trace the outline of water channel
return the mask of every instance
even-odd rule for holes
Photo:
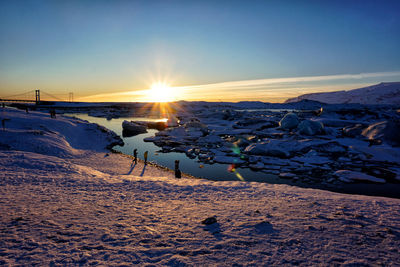
[[[180,153],[174,152],[164,153],[160,152],[160,148],[150,142],[144,142],[143,139],[154,135],[159,130],[150,129],[145,133],[130,137],[122,137],[122,123],[124,120],[135,121],[161,121],[162,119],[147,117],[138,117],[120,118],[108,120],[105,118],[97,117],[93,117],[86,114],[68,114],[68,116],[73,116],[94,123],[101,125],[113,131],[120,136],[121,136],[125,144],[124,146],[115,146],[114,149],[128,155],[132,155],[135,147],[138,151],[139,158],[143,159],[143,152],[148,151],[149,153],[148,160],[154,162],[159,165],[166,167],[170,169],[174,169],[174,161],[179,159],[181,171],[193,176],[213,180],[240,180],[237,175],[233,172],[228,171],[229,164],[204,164],[194,159],[188,158],[185,153]],[[273,183],[286,183],[289,181],[281,181],[277,176],[260,172],[256,172],[246,168],[238,168],[237,170],[241,177],[246,181],[251,181]]]

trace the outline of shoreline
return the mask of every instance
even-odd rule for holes
[[[360,183],[346,184],[345,186],[349,187],[353,187],[352,191],[347,190],[339,187],[329,187],[310,184],[303,185],[295,184],[291,184],[283,182],[279,183],[272,183],[265,181],[251,181],[229,180],[216,180],[207,178],[199,177],[194,176],[187,173],[182,172],[182,178],[197,179],[203,179],[209,181],[220,182],[229,181],[245,183],[249,183],[272,184],[270,185],[279,184],[286,185],[306,189],[319,190],[326,191],[331,193],[335,193],[349,195],[354,195],[374,197],[381,197],[395,199],[400,199],[400,196],[395,196],[379,194],[375,194],[371,193],[372,194],[358,193],[357,191],[357,187],[362,186],[381,186],[380,184],[372,183]],[[174,170],[167,167],[159,164],[155,162],[148,162],[148,165],[152,165],[151,166],[167,172],[174,175]],[[126,157],[133,159],[133,156],[124,153],[114,149],[111,149],[110,152]],[[385,183],[386,186],[390,187],[394,183]],[[143,162],[143,159],[138,158],[138,162]]]
[[[175,175],[175,171],[165,166],[159,165],[158,163],[150,161],[149,160],[147,164],[151,166]],[[131,155],[129,155],[119,151],[112,148],[110,150],[111,153],[117,154],[123,157],[127,157],[133,160],[134,157]],[[182,178],[197,179],[206,179],[194,176],[184,172],[180,172],[182,173]],[[137,157],[137,161],[142,163],[144,162],[142,159],[138,158]],[[175,178],[178,179],[180,178]],[[206,180],[208,180],[207,178]]]

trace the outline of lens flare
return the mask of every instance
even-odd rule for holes
[[[150,89],[145,92],[146,100],[148,102],[170,102],[176,100],[177,96],[177,90],[168,84],[164,82],[156,82],[152,84]]]
[[[228,171],[235,174],[238,179],[242,181],[246,181],[245,180],[241,174],[236,170],[236,165],[234,164],[232,164],[228,166]]]

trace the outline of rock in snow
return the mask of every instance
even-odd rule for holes
[[[201,223],[206,225],[210,225],[216,223],[217,223],[217,219],[213,216],[214,217],[209,217],[203,220],[202,221]]]

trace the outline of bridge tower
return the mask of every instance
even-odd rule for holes
[[[39,104],[40,100],[40,90],[38,89],[36,90],[35,91],[35,98],[36,104]]]

